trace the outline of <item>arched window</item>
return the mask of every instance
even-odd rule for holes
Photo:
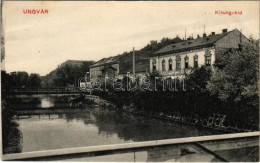
[[[206,66],[210,66],[211,64],[211,56],[212,54],[210,53],[212,52],[207,49],[205,52],[205,64]]]
[[[184,59],[185,65],[185,69],[189,68],[189,57],[186,55]]]
[[[153,59],[152,62],[152,68],[154,72],[156,69],[156,59]]]
[[[165,71],[165,60],[163,58],[162,63],[162,71]]]
[[[194,68],[198,68],[198,56],[199,55],[195,54],[194,59]]]
[[[176,56],[176,70],[180,70],[181,68],[181,57],[180,56]]]
[[[168,60],[169,64],[169,69],[171,72],[172,68],[172,59],[171,58]]]

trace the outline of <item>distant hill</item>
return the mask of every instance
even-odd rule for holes
[[[89,66],[93,64],[95,62],[93,61],[89,61],[71,60],[67,60],[67,61],[59,65],[58,68],[55,69],[45,76],[42,76],[43,86],[60,86],[60,87],[64,86],[71,85],[75,84],[75,80],[76,80],[76,84],[79,77],[84,77],[85,73],[88,72],[89,72]]]
[[[93,61],[89,61],[75,60],[67,60],[67,61],[61,64],[60,67],[61,68],[66,66],[67,65],[71,66],[80,67],[85,63],[91,62]]]

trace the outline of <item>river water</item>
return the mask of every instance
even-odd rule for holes
[[[115,111],[98,106],[80,106],[67,102],[66,101],[67,96],[59,95],[17,95],[15,96],[10,96],[9,99],[12,109],[16,111],[17,116],[15,120],[19,125],[19,129],[22,133],[21,148],[21,152],[28,152],[55,149],[68,148],[103,145],[155,140],[175,138],[192,137],[196,136],[220,134],[219,132],[212,130],[169,121],[134,115],[125,112]]]

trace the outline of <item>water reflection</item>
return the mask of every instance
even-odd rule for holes
[[[219,134],[220,132],[213,130],[197,128],[195,126],[191,126],[179,123],[156,119],[153,119],[149,117],[137,116],[124,112],[107,110],[99,107],[95,107],[94,109],[90,109],[84,113],[79,113],[67,114],[66,117],[67,120],[75,119],[80,120],[84,122],[84,124],[93,124],[98,127],[99,134],[107,135],[111,135],[116,134],[120,138],[125,140],[136,141],[143,141],[164,139],[185,137],[206,135]]]
[[[109,110],[105,108],[92,106],[78,107],[69,107],[70,104],[64,100],[66,97],[47,96],[41,95],[43,96],[31,97],[40,100],[41,108],[36,107],[35,103],[29,103],[25,102],[21,99],[17,100],[15,108],[19,111],[20,117],[17,121],[19,124],[19,128],[23,135],[23,152],[44,150],[66,148],[88,146],[98,145],[117,144],[121,143],[154,140],[185,137],[206,135],[219,134],[221,133],[213,130],[197,128],[195,126],[191,126],[178,123],[138,116],[133,115],[125,112]],[[18,107],[22,106],[27,103],[27,110]],[[48,113],[44,107],[49,107]],[[28,118],[20,118],[24,116]]]
[[[49,108],[54,106],[53,100],[52,102],[50,97],[45,97],[41,99],[41,103],[40,107],[43,108]]]
[[[81,108],[80,106],[74,103],[68,102],[69,96],[69,95],[62,94],[64,95],[54,94],[46,95],[48,94],[44,95],[10,95],[8,98],[8,100],[13,110],[19,111],[20,110],[33,110],[45,108],[56,109],[79,108]]]

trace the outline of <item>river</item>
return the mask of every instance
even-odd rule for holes
[[[180,123],[140,116],[133,115],[129,113],[107,109],[100,106],[80,106],[66,102],[66,96],[60,95],[17,95],[13,96],[9,96],[9,102],[13,110],[15,110],[18,115],[15,120],[20,125],[18,127],[22,134],[21,143],[21,152],[26,152],[77,147],[103,145],[124,143],[175,138],[191,137],[198,136],[220,134],[220,132],[214,130],[192,126]]]

